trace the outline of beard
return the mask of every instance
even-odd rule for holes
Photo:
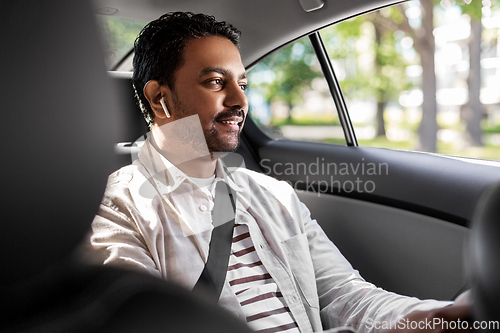
[[[219,132],[214,128],[209,129],[204,131],[205,138],[208,149],[212,152],[234,152],[239,146],[240,133],[239,132],[235,134],[235,138],[233,139],[220,138]]]
[[[237,130],[227,130],[225,133],[218,129],[217,130],[216,124],[219,120],[233,116],[241,116],[245,121],[245,113],[239,108],[233,108],[217,114],[210,119],[206,125],[202,122],[202,118],[198,115],[200,120],[205,140],[206,146],[210,152],[222,152],[220,153],[234,152],[239,147],[241,127]],[[196,135],[192,135],[193,132],[185,128],[183,129],[179,129],[176,133],[177,137],[183,142],[188,144],[196,149],[197,145],[201,147],[204,144],[195,139]],[[182,103],[180,102],[175,93],[171,94],[175,106],[176,118],[180,119],[194,114]]]
[[[240,136],[241,128],[237,130],[228,130],[224,133],[216,128],[216,124],[218,120],[226,118],[233,116],[242,116],[244,119],[244,112],[238,109],[230,109],[232,110],[225,111],[218,114],[210,121],[209,127],[203,130],[208,149],[212,152],[234,152],[239,146],[240,140]]]

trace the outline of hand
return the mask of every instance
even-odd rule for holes
[[[435,309],[428,311],[414,311],[396,322],[395,328],[385,332],[386,333],[419,332],[425,333],[458,332],[477,332],[472,329],[472,313],[469,305],[452,305],[441,308]]]

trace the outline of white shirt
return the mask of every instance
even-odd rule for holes
[[[267,176],[241,168],[229,172],[218,160],[215,182],[224,180],[237,195],[236,213],[236,223],[240,223],[238,211],[250,214],[254,218],[247,225],[258,256],[278,286],[289,309],[301,332],[313,332],[337,326],[353,326],[361,332],[375,331],[369,329],[368,320],[383,321],[394,321],[414,310],[426,310],[451,304],[450,302],[424,301],[387,292],[363,280],[324,233],[315,220],[311,219],[308,209],[297,197],[291,186]],[[92,224],[94,234],[91,238],[92,246],[102,254],[104,263],[133,267],[192,289],[201,273],[207,258],[212,227],[210,222],[211,198],[188,180],[187,176],[165,159],[146,141],[134,163],[115,172],[109,178],[107,188],[99,211]],[[236,296],[226,280],[219,303],[243,319],[244,314]]]

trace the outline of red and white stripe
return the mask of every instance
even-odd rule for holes
[[[261,262],[256,252],[247,227],[245,224],[236,224],[234,230],[232,246],[228,269],[227,278],[241,305],[247,321],[250,327],[255,331],[268,333],[275,332],[298,333],[298,327],[289,309],[286,305],[277,285]]]

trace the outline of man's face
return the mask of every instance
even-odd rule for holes
[[[248,109],[248,102],[244,91],[247,85],[246,71],[242,63],[238,49],[226,38],[214,36],[191,40],[184,49],[182,65],[175,73],[175,82],[172,91],[172,118],[176,120],[191,115],[198,114],[209,152],[226,152],[233,151],[238,147],[239,137]]]

